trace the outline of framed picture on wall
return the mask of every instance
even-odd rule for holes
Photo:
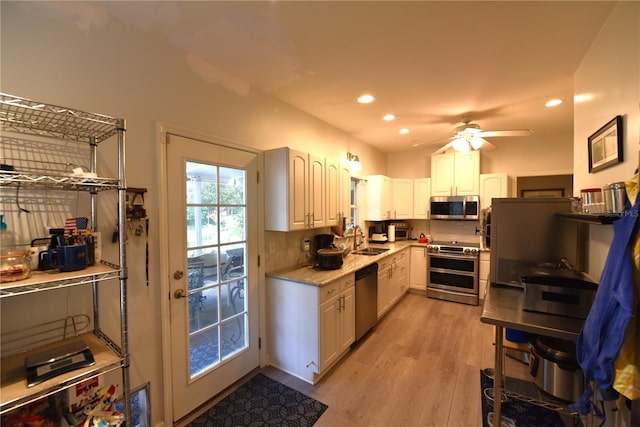
[[[594,173],[614,165],[623,161],[623,145],[622,122],[622,116],[618,115],[591,135],[588,139],[588,147],[589,173]]]

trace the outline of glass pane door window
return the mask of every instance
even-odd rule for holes
[[[188,321],[190,374],[192,378],[217,366],[225,360],[240,352],[248,346],[248,330],[246,293],[247,277],[245,266],[247,244],[246,239],[246,170],[187,161],[186,166],[186,219],[188,282]]]

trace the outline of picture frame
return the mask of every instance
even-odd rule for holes
[[[617,115],[594,133],[588,137],[588,149],[589,173],[594,173],[612,166],[623,161],[623,140],[622,119],[622,115]]]
[[[559,197],[564,197],[564,188],[559,188],[557,189],[533,189],[521,190],[521,197],[526,198],[536,198]]]

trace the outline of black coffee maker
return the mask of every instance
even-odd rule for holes
[[[312,249],[312,254],[313,260],[317,260],[317,252],[319,249],[328,248],[332,247],[334,240],[334,234],[319,234],[314,236],[314,246]]]

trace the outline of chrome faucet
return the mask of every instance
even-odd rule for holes
[[[360,244],[362,244],[362,232],[359,226],[360,225],[354,225],[353,230],[353,250],[355,251]],[[360,243],[358,243],[357,236],[358,229],[359,231],[360,229],[361,239]]]

